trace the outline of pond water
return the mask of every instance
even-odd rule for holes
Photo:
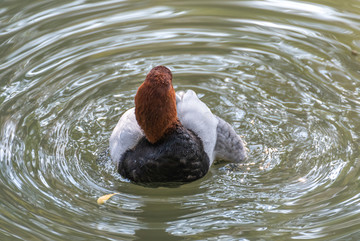
[[[332,240],[356,240],[360,235],[360,30],[360,2],[356,0],[337,1],[329,0],[306,1],[290,0],[207,1],[83,0],[72,1],[56,0],[1,0],[0,6],[0,240],[287,240],[291,239]],[[133,105],[134,94],[150,69],[157,65],[167,65],[173,72],[175,90],[193,89],[215,114],[227,120],[247,142],[249,157],[245,163],[236,167],[224,162],[214,165],[205,177],[195,182],[177,187],[150,188],[132,184],[120,177],[109,162],[99,162],[98,157],[107,147],[109,137],[120,116]],[[120,192],[101,207],[95,202],[99,196]]]

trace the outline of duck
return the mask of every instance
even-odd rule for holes
[[[109,140],[110,157],[117,168],[117,172],[124,178],[136,183],[192,182],[205,176],[216,159],[234,162],[242,162],[248,158],[244,142],[229,123],[212,113],[208,106],[200,100],[195,92],[191,90],[175,92],[172,82],[172,71],[163,65],[152,68],[138,89],[135,98],[135,107],[128,110],[121,116],[112,133]]]

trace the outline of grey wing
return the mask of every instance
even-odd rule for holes
[[[215,152],[215,160],[225,160],[235,162],[241,162],[247,159],[247,155],[244,143],[240,137],[235,131],[231,125],[219,117],[217,115],[216,117],[219,121],[217,127],[217,139],[214,152]]]

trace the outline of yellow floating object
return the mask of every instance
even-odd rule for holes
[[[98,198],[97,203],[100,205],[104,204],[105,202],[113,196],[117,194],[120,194],[118,193],[112,193],[114,194],[109,194],[102,196]]]

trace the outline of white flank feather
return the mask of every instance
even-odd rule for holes
[[[117,165],[121,157],[128,149],[132,149],[144,135],[143,131],[138,124],[136,120],[135,113],[135,108],[131,108],[124,113],[121,117],[113,131],[109,141],[110,153],[112,161]]]
[[[214,116],[209,108],[199,99],[194,91],[189,90],[186,92],[179,92],[177,95],[177,109],[178,117],[183,126],[193,131],[201,140],[203,142],[204,150],[207,154],[210,160],[210,166],[214,160],[214,150],[216,142],[217,136],[217,129],[218,119]]]

